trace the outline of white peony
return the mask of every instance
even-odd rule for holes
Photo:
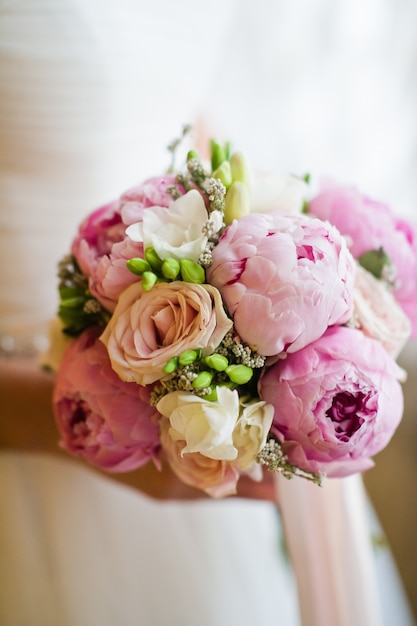
[[[253,172],[250,183],[250,213],[267,213],[272,211],[283,213],[300,213],[302,210],[307,191],[307,184],[301,179],[294,176],[265,172]]]
[[[239,417],[239,397],[236,390],[231,390],[225,387],[217,387],[217,393],[218,401],[212,402],[188,392],[175,391],[164,396],[157,404],[157,409],[161,414],[169,419],[171,427],[169,433],[173,440],[184,440],[186,444],[180,455],[197,452],[209,458],[217,460],[231,461],[237,458],[238,452],[233,442],[233,433]]]
[[[197,262],[207,243],[207,238],[202,231],[209,218],[202,196],[198,191],[192,190],[173,202],[169,208],[155,206],[144,209],[142,222],[133,224],[127,228],[126,233],[134,242],[143,242],[145,249],[152,246],[161,259],[172,258],[179,260],[186,258]],[[214,223],[219,222],[214,215]]]

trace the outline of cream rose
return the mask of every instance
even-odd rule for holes
[[[242,411],[233,433],[233,441],[234,445],[238,450],[238,461],[240,466],[245,469],[250,467],[254,462],[259,451],[264,447],[273,419],[274,413],[274,409],[272,405],[262,401],[253,401],[246,404],[241,402]]]
[[[387,351],[394,359],[398,356],[411,334],[411,322],[397,302],[393,294],[382,280],[378,280],[368,271],[358,265],[355,278],[354,291],[354,319],[361,330],[367,335],[381,342]]]
[[[173,440],[185,440],[185,444],[180,455],[197,452],[211,459],[230,461],[237,459],[238,451],[233,442],[233,432],[239,417],[239,397],[236,390],[231,390],[225,387],[217,387],[217,401],[209,401],[191,393],[176,391],[166,395],[157,403],[157,410],[164,416],[169,419],[171,427],[170,434]]]
[[[149,291],[144,291],[140,282],[133,284],[122,293],[110,322],[100,338],[107,347],[113,368],[122,380],[143,385],[151,384],[164,376],[163,368],[169,359],[180,354],[185,350],[202,348],[204,354],[209,354],[216,348],[232,325],[224,310],[221,297],[217,289],[211,286],[176,281],[171,283],[161,283],[156,285]]]

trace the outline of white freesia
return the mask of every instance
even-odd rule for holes
[[[233,434],[239,415],[239,397],[236,390],[231,390],[225,387],[217,387],[217,393],[218,401],[212,402],[188,392],[175,391],[164,396],[157,404],[157,409],[161,414],[169,419],[171,426],[169,433],[173,440],[184,440],[186,444],[180,455],[197,452],[211,459],[230,461],[237,459],[238,452],[233,443]]]
[[[174,201],[169,208],[155,206],[144,209],[142,222],[130,225],[126,230],[126,234],[135,242],[143,242],[145,249],[152,246],[161,259],[172,258],[179,260],[185,258],[190,259],[197,262],[207,243],[207,238],[202,231],[209,218],[202,196],[197,190],[191,190],[183,196]]]
[[[412,327],[411,322],[397,302],[393,294],[385,282],[376,278],[361,266],[357,265],[355,276],[354,293],[354,321],[365,334],[381,342],[389,354],[396,360],[411,334]]]
[[[273,421],[274,409],[271,404],[261,401],[253,401],[247,404],[242,404],[243,410],[236,425],[233,435],[233,442],[238,450],[238,460],[241,467],[246,468],[250,467],[255,461],[257,455],[264,446]]]
[[[273,211],[284,213],[297,213],[301,212],[307,192],[307,185],[304,180],[291,175],[282,175],[271,172],[253,172],[251,177],[250,188],[250,213],[267,213]]]

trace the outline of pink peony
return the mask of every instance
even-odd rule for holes
[[[110,253],[99,258],[90,277],[89,286],[92,294],[108,311],[113,312],[120,295],[126,288],[141,279],[133,273],[127,267],[126,262],[133,258],[144,258],[143,244],[134,242],[130,238],[126,236],[122,241],[114,243]]]
[[[344,327],[336,327],[329,330],[318,340],[296,353],[288,355],[286,359],[277,362],[266,371],[259,383],[260,397],[274,406],[275,411],[271,431],[283,445],[283,449],[292,464],[309,471],[319,471],[333,477],[341,477],[365,470],[373,465],[371,457],[387,445],[400,421],[403,407],[402,389],[398,381],[403,373],[379,342],[364,335],[360,330]]]
[[[107,347],[113,367],[122,380],[130,382],[134,381],[142,385],[153,383],[164,376],[163,368],[169,359],[179,355],[185,350],[202,348],[207,353],[212,352],[219,344],[232,325],[224,310],[219,292],[212,286],[175,281],[171,283],[158,283],[149,291],[144,291],[140,282],[133,284],[122,293],[113,315],[101,338]]]
[[[404,221],[396,218],[388,206],[363,196],[354,188],[334,185],[326,188],[309,202],[309,212],[323,220],[327,220],[337,227],[342,234],[347,238],[350,249],[355,259],[370,250],[376,250],[382,247],[388,255],[394,268],[395,289],[394,294],[399,303],[412,322],[413,328],[413,336],[417,338],[417,232],[411,225]]]
[[[185,191],[182,186],[176,184],[174,175],[164,175],[150,178],[141,184],[130,189],[123,193],[119,202],[119,208],[124,224],[129,225],[142,221],[143,210],[152,206],[165,207],[169,207],[174,200],[172,194],[168,193],[167,189],[174,186],[176,187],[180,195],[184,195]]]
[[[93,273],[98,260],[104,255],[108,255],[110,252],[114,243],[122,241],[124,238],[125,227],[122,222],[117,202],[112,202],[93,211],[80,225],[76,236],[72,244],[72,253],[76,259],[84,275],[90,277]]]
[[[89,215],[80,226],[72,245],[72,252],[85,276],[89,279],[89,288],[94,297],[109,311],[113,312],[120,293],[129,285],[140,280],[126,268],[126,261],[132,258],[144,256],[143,244],[131,240],[125,233],[127,225],[141,222],[144,209],[152,206],[169,207],[175,199],[167,192],[167,188],[175,184],[175,178],[171,176],[161,176],[152,178],[124,193],[119,200],[101,207]],[[178,187],[179,193],[184,193],[183,187]]]
[[[126,227],[122,222],[117,202],[113,202],[93,212],[79,227],[78,233],[72,244],[72,252],[83,273],[89,280],[89,287],[92,294],[107,310],[113,311],[119,295],[127,286],[138,280],[138,277],[131,273],[126,266],[126,259],[143,256],[143,248],[142,244],[133,243],[125,234]]]
[[[216,498],[224,497],[236,494],[236,486],[240,475],[239,471],[234,464],[226,461],[209,458],[198,452],[188,453],[182,455],[183,449],[186,445],[185,440],[171,436],[169,420],[164,418],[161,422],[161,443],[167,460],[172,470],[182,482],[196,488],[204,491],[209,495]]]
[[[355,263],[338,231],[329,225],[315,219],[301,215],[282,215],[277,213],[247,215],[229,226],[213,251],[213,262],[207,272],[209,282],[219,289],[229,312],[233,317],[237,333],[251,348],[266,356],[277,355],[284,351],[295,352],[321,336],[330,325],[347,322],[351,314]]]
[[[57,375],[53,399],[55,418],[61,437],[60,445],[73,455],[83,458],[91,464],[109,472],[127,472],[142,466],[152,458],[156,463],[159,444],[158,414],[149,402],[149,390],[132,383],[122,382],[112,369],[105,347],[98,339],[100,329],[90,328],[71,344],[66,351]]]

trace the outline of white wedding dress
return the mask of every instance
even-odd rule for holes
[[[2,140],[0,194],[0,250],[1,338],[14,337],[20,346],[40,342],[47,319],[55,314],[56,261],[66,252],[77,225],[87,212],[148,176],[162,172],[169,162],[164,146],[179,133],[182,124],[194,119],[204,109],[203,102],[208,92],[215,100],[217,71],[227,60],[229,35],[236,26],[240,3],[216,0],[197,7],[191,0],[140,2],[136,0],[31,0],[0,0],[0,102]],[[121,487],[76,464],[45,456],[5,452],[0,455],[0,623],[8,626],[215,626],[277,624],[297,626],[300,618],[292,571],[286,558],[278,513],[274,504],[232,499],[219,502],[160,503]],[[412,623],[401,600],[394,608],[395,625],[406,626]]]

